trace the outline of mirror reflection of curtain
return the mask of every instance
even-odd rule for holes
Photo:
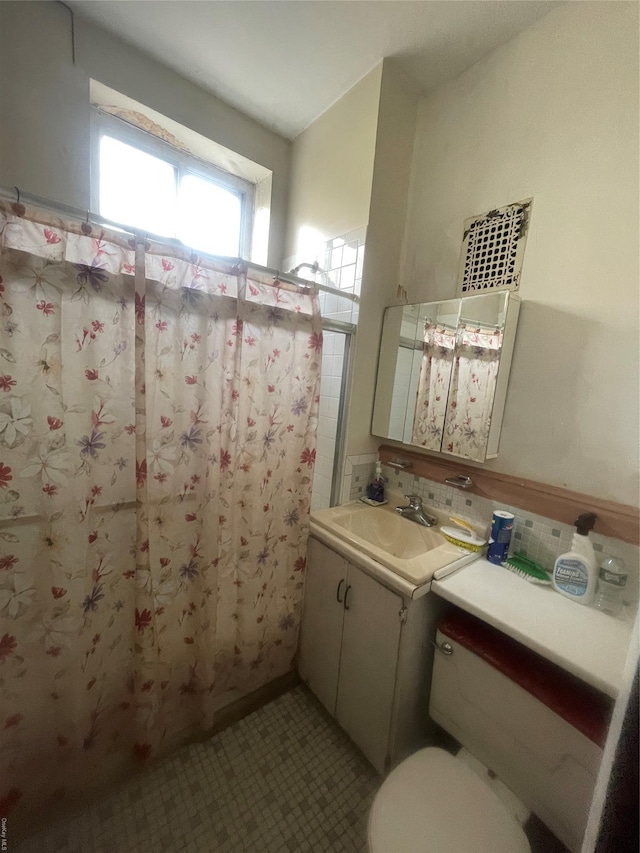
[[[441,448],[451,373],[454,357],[455,331],[427,322],[424,329],[423,348],[423,355],[418,386],[412,439],[411,443],[438,452]]]
[[[480,328],[462,324],[458,328],[455,354],[445,422],[445,435],[442,449],[449,453],[478,461],[484,461],[489,433],[503,333],[499,330]]]

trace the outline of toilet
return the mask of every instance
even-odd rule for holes
[[[527,837],[516,819],[493,791],[469,768],[455,757],[440,748],[426,748],[410,756],[389,775],[375,798],[369,817],[368,840],[370,853],[505,853],[531,853]]]
[[[435,746],[421,749],[401,762],[386,778],[372,803],[368,825],[368,853],[530,853],[530,846],[522,826],[529,810],[535,813],[572,852],[580,850],[610,717],[611,699],[465,611],[454,611],[439,622],[429,707],[429,716],[464,747],[456,756]]]

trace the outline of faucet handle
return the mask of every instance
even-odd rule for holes
[[[422,498],[417,495],[413,494],[411,495],[405,495],[405,497],[409,502],[411,507],[417,509],[422,507]]]

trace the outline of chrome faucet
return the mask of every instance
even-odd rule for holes
[[[416,495],[404,495],[409,502],[408,506],[400,506],[396,507],[396,511],[403,517],[415,522],[423,526],[429,527],[438,525],[438,519],[426,513],[422,505],[422,501],[420,497]]]

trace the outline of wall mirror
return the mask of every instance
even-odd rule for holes
[[[397,306],[386,309],[381,342],[372,426],[372,434],[417,447],[482,462],[497,455],[499,438],[520,302],[517,295],[509,291],[499,291],[438,302]]]

